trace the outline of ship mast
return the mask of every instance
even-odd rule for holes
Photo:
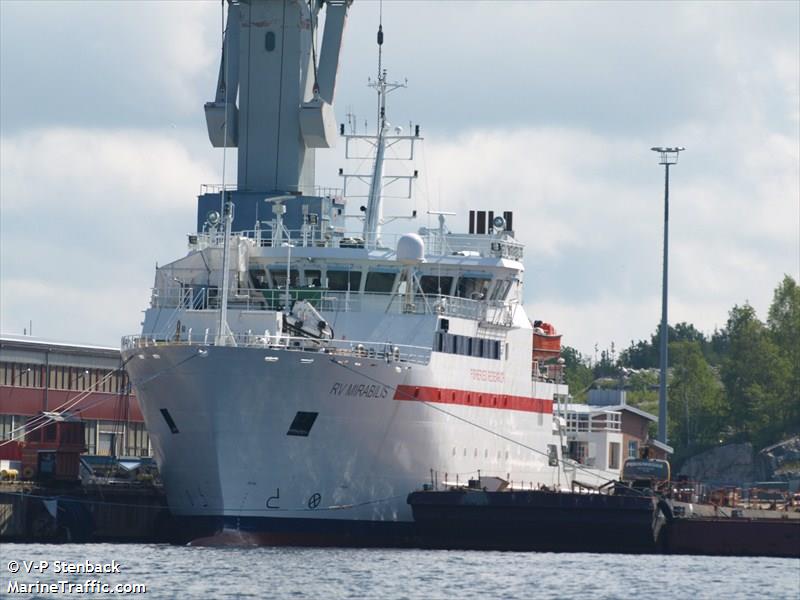
[[[383,223],[383,194],[384,158],[386,147],[386,142],[390,125],[386,117],[386,98],[387,94],[399,88],[404,88],[407,84],[398,82],[388,83],[387,78],[387,71],[382,68],[382,55],[383,35],[382,24],[380,22],[377,35],[378,53],[378,78],[368,86],[374,88],[378,95],[378,110],[377,133],[375,139],[375,157],[368,195],[364,224],[363,237],[368,246],[380,243],[381,228]]]

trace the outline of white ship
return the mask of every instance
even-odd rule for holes
[[[321,49],[315,47],[317,16],[324,3],[287,0],[230,1],[216,98],[205,107],[212,145],[239,149],[237,186],[206,187],[199,198],[197,232],[190,235],[188,255],[157,269],[151,303],[140,335],[123,338],[122,349],[148,428],[172,512],[206,533],[232,532],[260,543],[396,543],[410,536],[412,520],[406,496],[424,485],[439,487],[480,479],[480,486],[502,484],[520,488],[568,488],[571,476],[562,464],[562,443],[553,408],[567,394],[558,361],[541,367],[538,360],[553,352],[554,337],[538,331],[547,347],[534,354],[534,328],[523,306],[523,246],[514,237],[511,212],[470,210],[468,234],[451,233],[444,214],[437,214],[439,227],[402,235],[384,234],[385,150],[404,148],[409,158],[420,140],[418,127],[404,135],[387,122],[386,94],[401,85],[390,83],[380,65],[373,86],[379,102],[377,130],[373,136],[336,130],[332,107],[339,51],[350,1],[327,0]],[[338,132],[351,157],[359,143],[372,149],[370,174],[344,174],[345,194],[314,188],[314,149],[331,147]],[[346,227],[347,187],[356,179],[368,187],[357,234]]]

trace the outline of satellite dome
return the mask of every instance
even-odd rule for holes
[[[413,233],[409,233],[401,236],[398,241],[396,252],[396,260],[402,264],[409,265],[419,264],[424,261],[424,240],[417,234]]]

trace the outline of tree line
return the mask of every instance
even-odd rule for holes
[[[676,462],[713,446],[726,443],[749,441],[760,448],[800,432],[800,286],[787,274],[776,288],[766,319],[762,321],[748,303],[730,308],[726,326],[707,335],[686,322],[668,326],[669,362],[668,387],[668,438],[675,451]],[[574,396],[580,401],[592,387],[624,387],[627,391],[628,402],[657,415],[659,350],[661,329],[660,324],[649,339],[633,342],[617,354],[615,347],[601,352],[598,359],[592,360],[569,346],[564,349],[566,379]]]

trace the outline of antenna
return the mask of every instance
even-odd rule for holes
[[[378,47],[378,72],[377,79],[368,78],[368,86],[376,90],[378,99],[376,133],[372,135],[366,133],[368,128],[365,122],[365,134],[356,134],[355,127],[356,115],[352,116],[353,125],[351,134],[344,134],[344,123],[340,127],[340,133],[346,140],[345,159],[373,160],[372,174],[345,173],[343,168],[339,170],[339,175],[344,178],[343,195],[350,198],[365,198],[363,238],[367,247],[379,247],[382,226],[392,220],[400,218],[416,218],[416,211],[413,211],[411,217],[384,217],[383,212],[384,188],[396,182],[404,182],[408,184],[408,192],[403,196],[388,196],[395,198],[411,198],[413,182],[418,178],[418,171],[414,170],[412,175],[384,175],[384,161],[389,160],[414,160],[414,143],[422,139],[419,134],[419,126],[405,134],[400,126],[393,131],[387,119],[386,106],[386,96],[397,89],[407,87],[407,82],[389,82],[386,69],[382,66],[382,47],[384,40],[384,33],[382,27],[382,0],[379,4],[379,24],[376,39]],[[367,194],[352,195],[348,193],[348,182],[354,180],[368,186]],[[350,142],[357,140],[367,142],[371,148],[371,152],[362,154],[356,150],[351,151]],[[399,157],[393,150],[387,158],[386,151],[398,144],[408,142],[408,154]]]
[[[384,36],[383,37],[382,22],[382,0],[379,0],[379,26],[377,34],[378,54],[378,76],[380,77],[382,70],[382,48]]]

